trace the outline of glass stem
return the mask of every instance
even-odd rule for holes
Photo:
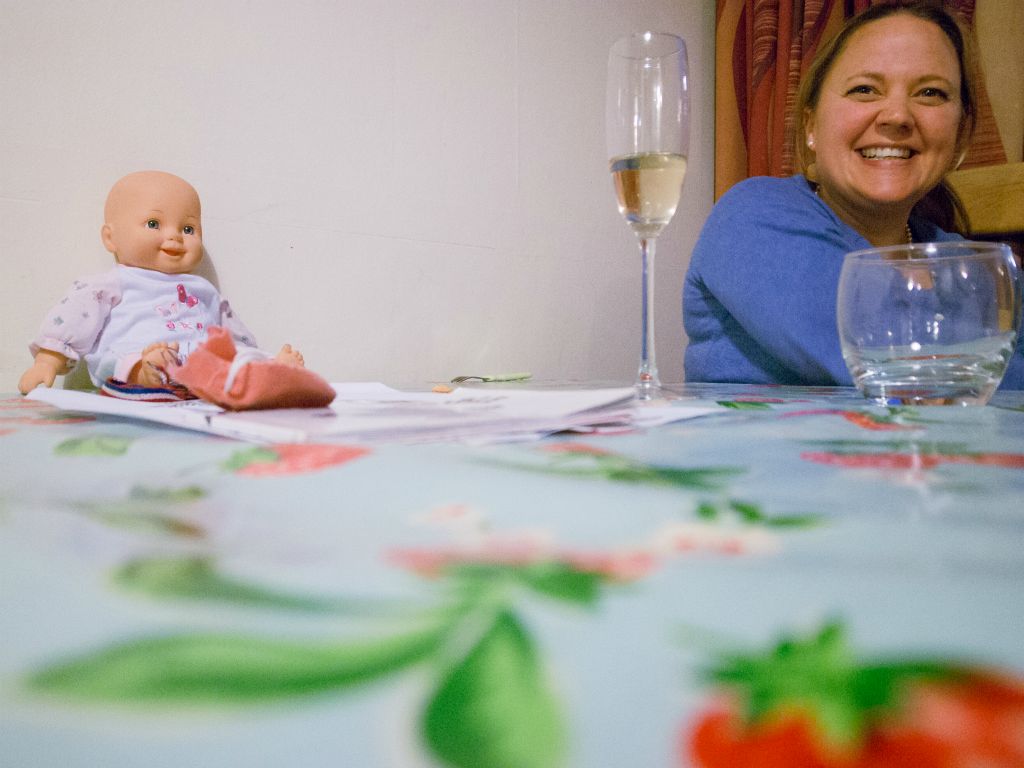
[[[647,400],[657,396],[660,385],[655,359],[654,336],[654,274],[655,238],[639,238],[642,264],[642,335],[641,358],[636,385],[639,399]]]

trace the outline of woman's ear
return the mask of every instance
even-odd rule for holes
[[[803,112],[803,118],[802,125],[805,137],[806,146],[813,151],[815,142],[814,137],[815,128],[814,113],[811,108],[805,108]]]

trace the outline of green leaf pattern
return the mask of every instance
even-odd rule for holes
[[[437,629],[406,635],[353,642],[329,644],[225,634],[184,634],[137,639],[49,667],[31,678],[30,685],[39,690],[84,699],[124,703],[141,702],[177,705],[249,703],[349,687],[391,673],[430,656],[435,651],[440,637]]]
[[[557,702],[546,680],[536,651],[529,636],[511,613],[504,611],[496,616],[492,624],[466,656],[450,669],[427,706],[423,720],[423,734],[432,751],[448,763],[459,768],[546,768],[560,765],[565,749],[564,723]]]
[[[48,664],[25,679],[31,691],[86,702],[162,707],[239,706],[341,690],[388,679],[417,664],[437,674],[425,695],[419,728],[424,745],[443,763],[458,768],[540,768],[563,765],[570,745],[566,719],[536,643],[515,605],[524,595],[581,607],[595,607],[610,584],[642,578],[653,556],[648,553],[574,553],[540,556],[521,562],[504,562],[485,551],[482,558],[441,559],[439,600],[433,608],[401,611],[383,603],[287,593],[223,574],[211,554],[151,555],[134,559],[114,569],[111,582],[123,591],[156,600],[199,600],[253,610],[280,610],[327,614],[357,610],[366,617],[388,617],[388,628],[356,638],[330,641],[270,637],[231,632],[177,633],[133,638]],[[742,470],[735,467],[680,467],[656,465],[578,444],[515,467],[534,472],[698,492],[724,491]],[[197,517],[184,514],[208,495],[199,485],[137,487],[123,497],[81,505],[82,511],[105,524],[135,531],[201,541],[206,534]],[[697,525],[757,528],[808,526],[818,521],[814,515],[772,516],[755,503],[725,497],[696,502]],[[130,439],[100,435],[66,440],[55,448],[58,456],[123,456],[132,443]],[[219,468],[232,471],[279,459],[274,449],[256,446],[233,450]],[[834,730],[841,730],[843,713],[836,711]],[[405,629],[394,629],[396,615]]]

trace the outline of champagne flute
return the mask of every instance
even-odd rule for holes
[[[677,207],[686,170],[689,139],[689,104],[687,88],[687,62],[685,42],[677,36],[663,33],[643,32],[620,39],[612,45],[609,56],[606,113],[607,146],[619,210],[638,238],[642,264],[642,338],[640,363],[636,383],[638,400],[649,400],[663,396],[655,359],[653,301],[655,242],[664,227],[672,218]]]

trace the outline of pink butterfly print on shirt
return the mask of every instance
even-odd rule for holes
[[[183,284],[177,284],[177,291],[179,302],[186,304],[190,308],[195,306],[198,302],[198,299],[194,296],[189,296]]]

